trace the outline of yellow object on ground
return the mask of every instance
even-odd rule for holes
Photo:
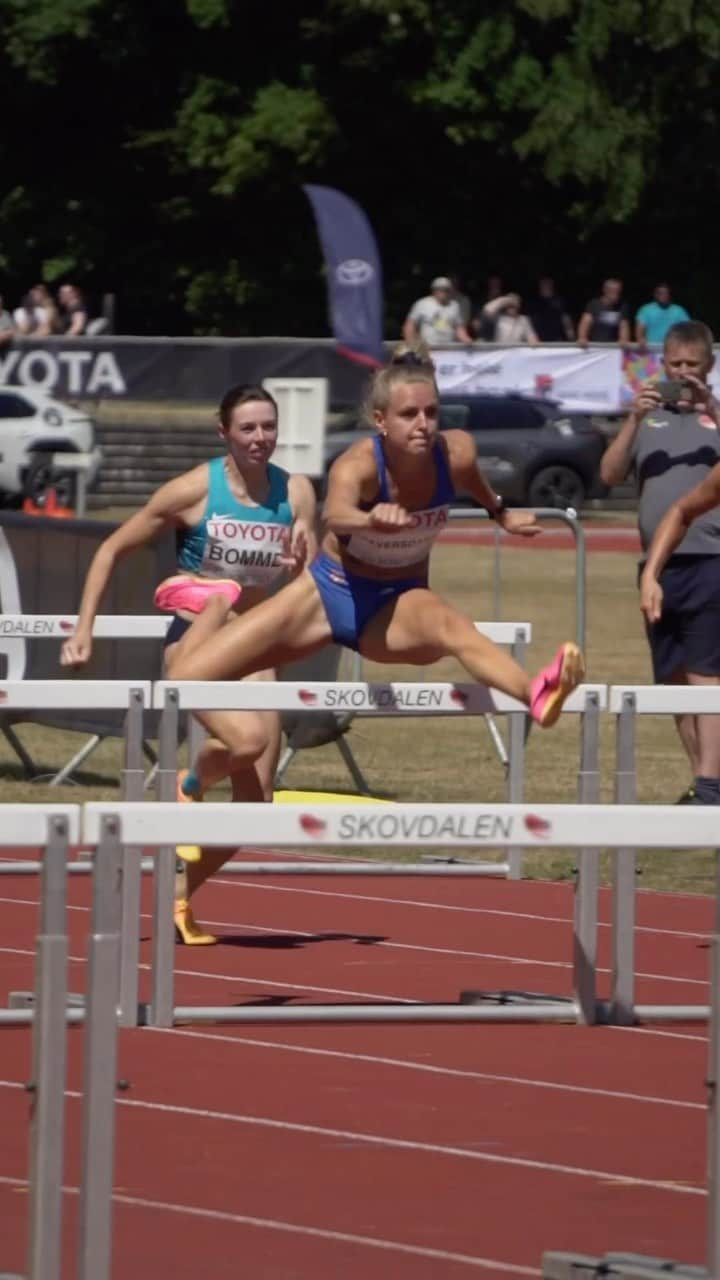
[[[394,801],[364,795],[303,791],[282,790],[274,793],[274,803],[313,804],[343,804],[347,805],[362,804],[392,804]]]

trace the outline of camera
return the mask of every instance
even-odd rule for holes
[[[680,400],[692,401],[692,385],[685,381],[680,379],[674,379],[659,382],[655,388],[662,399],[662,403],[669,406],[673,406],[678,404]]]

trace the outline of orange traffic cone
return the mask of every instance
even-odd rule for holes
[[[22,509],[25,514],[61,519],[74,518],[75,513],[73,509],[59,505],[57,501],[57,494],[54,488],[50,487],[37,505],[29,496],[23,501]]]

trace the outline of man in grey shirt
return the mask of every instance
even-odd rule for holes
[[[639,525],[643,554],[641,569],[656,531],[670,509],[714,468],[720,458],[720,408],[707,381],[713,363],[712,334],[704,324],[690,321],[676,324],[668,332],[664,345],[665,383],[647,382],[641,389],[619,433],[605,453],[601,466],[602,479],[609,485],[621,483],[633,468],[639,494]],[[643,607],[656,684],[720,685],[720,510],[711,508],[693,522],[667,560],[659,580],[664,601],[660,614],[646,608],[646,585],[643,573]],[[677,717],[678,730],[693,768],[694,782],[680,798],[681,803],[720,804],[720,715],[685,715]]]
[[[417,300],[411,308],[403,327],[403,339],[411,344],[419,339],[431,347],[456,342],[471,343],[472,339],[463,321],[459,303],[453,296],[453,288],[451,278],[439,276],[432,281],[430,294]]]

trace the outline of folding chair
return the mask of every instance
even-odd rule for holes
[[[275,786],[279,788],[290,763],[298,751],[335,743],[359,793],[367,796],[373,793],[363,774],[345,737],[354,717],[354,713],[282,713],[281,720],[287,743],[279,761],[275,777]],[[280,673],[280,679],[296,681],[332,681],[337,680],[341,661],[345,655],[351,659],[351,671],[345,678],[352,680],[362,680],[362,660],[360,655],[336,645],[330,645],[313,655],[284,667]]]

